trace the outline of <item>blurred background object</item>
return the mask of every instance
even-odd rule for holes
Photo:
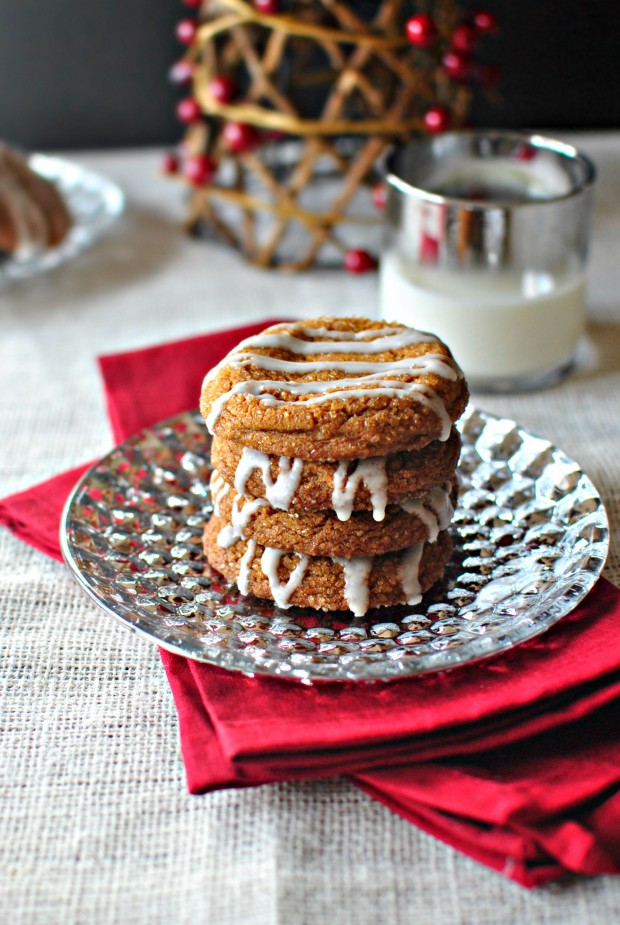
[[[174,31],[179,20],[193,16],[196,10],[178,0],[113,0],[92,4],[71,0],[3,0],[0,11],[0,136],[29,149],[56,149],[171,144],[179,140],[179,126],[174,113],[180,94],[165,78],[172,64],[179,58],[180,46]],[[470,120],[476,126],[543,127],[548,129],[613,128],[620,126],[620,59],[617,36],[620,32],[620,5],[602,0],[491,0],[479,4],[463,5],[464,10],[485,6],[497,15],[502,30],[482,50],[490,63],[502,71],[496,100],[477,95]]]
[[[177,95],[165,76],[179,49],[173,30],[184,8],[178,0],[162,0],[156,4],[141,0],[108,0],[102,3],[83,3],[73,0],[4,0],[0,6],[0,136],[23,148],[47,150],[160,144],[178,137],[178,124],[173,113]]]
[[[163,170],[185,181],[190,191],[187,227],[198,236],[216,236],[233,245],[257,266],[301,270],[316,264],[340,267],[357,274],[375,269],[383,215],[373,194],[381,180],[380,162],[387,148],[414,133],[435,133],[467,125],[471,96],[480,83],[477,51],[497,30],[496,18],[489,10],[471,12],[456,0],[432,0],[421,14],[415,4],[399,0],[187,0],[195,14],[179,21],[175,32],[184,51],[170,73],[183,90],[176,112],[184,130],[182,143],[165,157]],[[488,65],[480,72],[486,81]]]

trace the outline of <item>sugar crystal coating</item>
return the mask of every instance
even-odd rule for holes
[[[328,610],[348,609],[360,617],[370,608],[416,602],[443,574],[452,546],[448,531],[456,497],[455,471],[461,442],[453,425],[467,405],[468,387],[448,348],[431,334],[360,318],[318,318],[310,321],[276,325],[240,344],[204,378],[200,407],[214,439],[212,493],[215,513],[204,531],[204,550],[211,565],[237,584],[241,593],[272,599],[279,607],[300,606]]]

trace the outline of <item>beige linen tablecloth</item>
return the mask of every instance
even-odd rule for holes
[[[192,797],[186,793],[178,745],[175,711],[155,648],[121,628],[92,604],[62,568],[0,530],[0,922],[14,925],[236,923],[247,925],[396,925],[451,925],[527,923],[590,925],[620,921],[620,877],[580,880],[527,892],[416,829],[341,779],[278,785]],[[94,358],[97,354],[136,347],[273,315],[376,312],[376,279],[323,272],[294,277],[249,269],[233,251],[187,239],[177,229],[183,211],[181,189],[157,175],[158,155],[149,151],[70,155],[119,182],[127,193],[128,211],[103,242],[69,266],[0,295],[0,494],[5,495],[109,450],[111,442]],[[620,584],[619,494],[620,483],[620,134],[582,136],[577,140],[599,166],[589,290],[590,346],[583,369],[558,388],[530,395],[474,398],[481,407],[510,417],[554,442],[579,461],[600,489],[609,509],[613,543],[606,575]]]

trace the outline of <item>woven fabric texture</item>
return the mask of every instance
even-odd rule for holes
[[[418,925],[500,925],[518,922],[570,925],[596,925],[620,919],[620,877],[577,880],[527,892],[417,830],[341,779],[284,784],[191,797],[186,791],[172,700],[156,650],[101,613],[60,566],[1,531],[0,539],[0,921],[18,925],[184,925],[280,925],[353,925],[411,923]],[[128,193],[128,211],[108,237],[74,264],[0,294],[0,495],[15,491],[108,450],[111,442],[95,362],[98,354],[137,347],[275,315],[375,312],[376,281],[318,272],[292,279],[245,267],[234,252],[182,238],[178,225],[184,208],[177,189],[158,178],[156,152],[124,152],[72,158],[119,181]],[[506,397],[473,396],[476,403],[552,440],[580,463],[598,487],[611,515],[612,547],[605,575],[620,585],[620,261],[620,193],[613,179],[620,150],[620,134],[577,138],[599,166],[590,279],[591,338],[581,369],[563,385],[545,392]]]

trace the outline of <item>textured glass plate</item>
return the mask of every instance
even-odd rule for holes
[[[198,412],[186,413],[144,431],[117,447],[83,477],[67,504],[61,533],[64,557],[81,585],[105,610],[157,644],[176,653],[231,669],[303,680],[391,679],[446,669],[498,653],[546,630],[576,606],[592,587],[603,566],[608,550],[608,525],[604,507],[592,483],[563,452],[506,419],[499,419],[470,408],[460,423],[463,438],[459,503],[454,520],[455,554],[444,579],[419,605],[377,609],[358,619],[345,612],[331,614],[300,608],[283,610],[251,596],[245,596],[204,563],[201,540],[204,523],[210,515],[208,436]]]
[[[73,224],[65,241],[55,248],[18,257],[10,257],[0,261],[0,284],[29,278],[48,271],[69,260],[91,245],[122,212],[124,207],[124,197],[120,188],[104,177],[63,159],[33,153],[28,161],[31,168],[44,177],[54,182],[62,193],[73,218]]]

